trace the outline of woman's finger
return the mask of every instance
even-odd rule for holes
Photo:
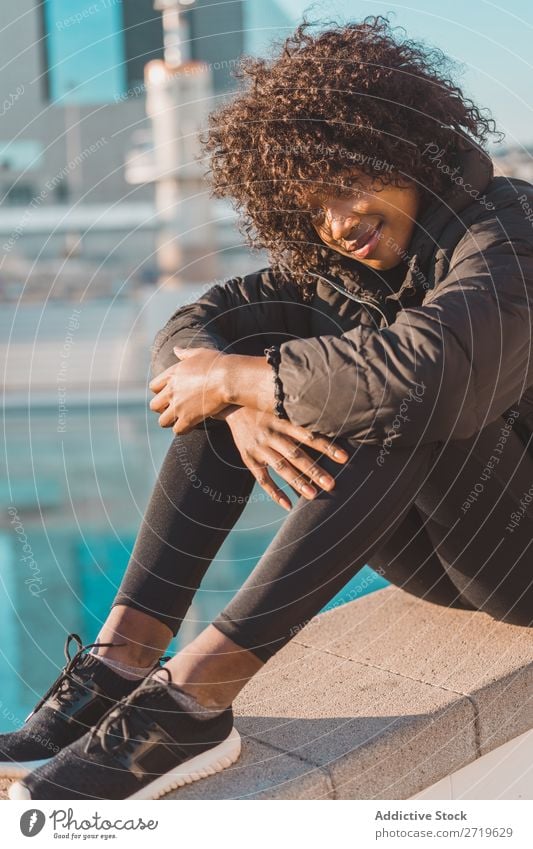
[[[290,510],[292,506],[291,502],[285,494],[275,483],[268,472],[267,467],[251,457],[247,456],[244,461],[258,483],[273,501],[280,504],[285,510]]]
[[[306,476],[323,490],[329,491],[335,487],[335,479],[317,463],[298,445],[293,440],[281,435],[277,435],[272,437],[272,447],[284,457],[287,459],[290,464]]]
[[[166,385],[175,367],[171,365],[171,367],[163,372],[159,375],[154,378],[149,384],[149,388],[152,392],[157,393],[161,391]]]
[[[284,429],[284,433],[301,443],[306,445],[340,463],[345,463],[349,458],[348,452],[332,441],[325,437],[313,433],[305,428],[287,423]]]
[[[163,413],[159,417],[158,423],[162,427],[169,427],[174,425],[178,417],[177,413],[173,405],[169,405]]]
[[[311,500],[318,494],[317,490],[303,474],[285,457],[272,448],[264,448],[264,457],[269,466],[287,482],[296,492]]]
[[[187,434],[195,427],[196,422],[188,420],[182,417],[178,417],[175,421],[172,427],[173,432],[177,435]]]
[[[152,398],[149,404],[149,407],[152,411],[161,413],[169,407],[170,397],[166,387]]]

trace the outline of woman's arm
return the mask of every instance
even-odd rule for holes
[[[329,437],[345,436],[371,444],[404,445],[467,438],[507,410],[533,382],[532,332],[533,286],[533,239],[508,239],[497,221],[482,224],[479,233],[467,233],[456,248],[447,277],[426,298],[422,306],[401,311],[393,325],[380,331],[359,326],[338,337],[292,338],[280,344],[279,376],[284,396],[284,407],[290,422]],[[183,418],[175,426],[186,428],[189,412],[196,418],[216,413],[218,404],[231,403],[261,410],[274,409],[273,372],[264,357],[218,356],[216,368],[195,369],[192,359],[174,384],[173,397],[181,407]],[[186,398],[181,390],[190,366],[195,373]],[[484,249],[480,252],[477,240],[483,238]],[[212,377],[204,382],[209,371]]]
[[[402,310],[393,325],[380,331],[358,326],[339,337],[329,336],[288,340],[280,344],[279,376],[284,397],[284,408],[290,422],[331,438],[346,436],[368,444],[405,445],[467,438],[502,414],[533,382],[532,330],[533,290],[533,244],[515,240],[501,240],[481,253],[456,252],[457,260],[446,277],[419,307]],[[173,376],[166,425],[180,432],[229,403],[265,411],[274,410],[274,372],[264,357],[215,354],[212,362],[191,350],[182,352],[187,359],[186,368]]]
[[[285,397],[284,407],[291,422],[331,437],[345,435],[365,443],[413,445],[423,442],[467,438],[501,414],[533,383],[532,330],[533,289],[533,241],[511,240],[500,234],[485,250],[476,252],[476,237],[465,240],[456,249],[448,275],[418,308],[401,310],[393,326],[379,331],[360,326],[342,335],[288,341],[281,344],[279,373]]]
[[[149,387],[154,394],[149,406],[152,411],[160,413],[159,424],[163,427],[172,427],[175,433],[185,433],[207,418],[225,418],[219,414],[229,406],[246,407],[254,410],[274,412],[275,398],[272,368],[264,357],[228,354],[209,348],[191,348],[174,348],[177,362],[151,381]]]
[[[289,280],[277,277],[269,267],[245,276],[233,278],[222,284],[213,285],[205,294],[192,303],[180,307],[158,334],[152,348],[152,374],[154,378],[176,363],[175,347],[186,348],[208,348],[227,352],[243,350],[261,356],[266,345],[279,344],[288,339],[308,336],[310,332],[310,310],[302,302],[296,285]]]

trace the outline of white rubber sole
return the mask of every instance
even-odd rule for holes
[[[39,760],[22,762],[0,762],[0,777],[5,778],[21,778],[23,777],[36,768],[49,762],[52,758],[48,758]]]
[[[183,763],[178,767],[157,778],[141,790],[127,798],[135,800],[152,800],[157,799],[178,788],[223,771],[238,760],[241,750],[241,738],[235,727],[222,743]],[[32,798],[29,790],[21,783],[17,781],[8,788],[8,797],[12,800],[28,800]]]
[[[141,790],[127,798],[149,800],[158,799],[173,790],[220,772],[229,767],[238,760],[241,750],[241,737],[234,727],[229,735],[222,743],[183,763],[178,767],[157,778]]]

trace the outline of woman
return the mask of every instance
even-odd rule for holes
[[[180,308],[157,337],[154,351],[151,410],[177,435],[165,460],[123,582],[96,644],[79,648],[23,728],[0,741],[5,762],[19,763],[47,755],[36,736],[49,738],[61,752],[11,787],[11,798],[150,798],[232,764],[241,750],[230,707],[241,688],[367,562],[406,591],[438,604],[481,610],[499,619],[531,626],[533,602],[530,544],[533,538],[533,511],[525,497],[533,476],[533,456],[528,451],[533,421],[530,297],[533,293],[533,233],[524,208],[533,202],[533,187],[524,181],[495,178],[483,145],[494,126],[448,77],[445,56],[397,36],[382,17],[314,33],[302,24],[273,61],[249,60],[243,65],[244,91],[213,115],[204,140],[214,194],[233,198],[252,245],[270,251],[270,267],[214,287],[194,304]],[[220,615],[184,650],[171,659],[160,658],[184,617],[202,577],[243,508],[255,481],[288,512],[282,526],[247,581]],[[269,474],[274,469],[300,497],[294,505]]]

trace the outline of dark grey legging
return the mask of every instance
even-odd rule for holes
[[[402,589],[434,603],[483,610],[496,618],[525,625],[533,624],[533,456],[502,417],[470,439],[394,449],[384,456],[378,447],[337,439],[352,455],[344,467],[311,452],[336,478],[336,486],[330,493],[322,492],[311,502],[300,497],[248,579],[213,623],[219,630],[266,662],[367,563],[382,570],[385,578]],[[243,510],[255,482],[239,456],[227,425],[216,422],[174,439],[163,464],[126,573],[114,602],[147,612],[177,632],[205,572]]]

